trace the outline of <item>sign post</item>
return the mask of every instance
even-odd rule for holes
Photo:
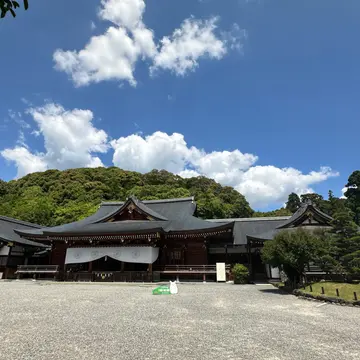
[[[216,263],[216,272],[217,282],[226,282],[226,274],[225,263]]]

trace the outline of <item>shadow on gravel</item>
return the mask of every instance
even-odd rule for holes
[[[275,288],[270,288],[272,289],[258,289],[260,292],[273,294],[282,295],[293,295],[289,293],[279,289]]]

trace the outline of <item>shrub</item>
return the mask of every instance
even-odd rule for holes
[[[247,267],[245,265],[241,264],[235,264],[232,269],[232,273],[234,277],[234,283],[237,284],[244,284],[248,283],[249,277],[249,271]]]

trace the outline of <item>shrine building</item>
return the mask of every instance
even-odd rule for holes
[[[49,264],[59,266],[58,271],[64,274],[64,280],[151,281],[156,281],[181,275],[182,277],[200,275],[202,279],[216,275],[213,267],[209,267],[225,260],[223,254],[212,254],[210,249],[222,248],[233,243],[233,230],[234,222],[215,223],[200,219],[194,216],[196,209],[196,204],[193,197],[176,199],[140,201],[134,197],[130,197],[124,202],[106,202],[101,204],[98,210],[94,215],[79,221],[59,226],[37,229],[16,229],[15,232],[22,237],[32,241],[50,245]]]
[[[219,219],[204,220],[196,217],[196,203],[193,197],[175,199],[149,200],[141,201],[134,197],[130,197],[124,202],[103,202],[96,213],[80,221],[53,227],[43,227],[7,218],[7,235],[0,245],[0,252],[11,254],[15,249],[7,250],[16,244],[18,249],[23,249],[9,271],[9,258],[5,261],[5,276],[12,277],[17,267],[16,276],[48,276],[67,281],[143,281],[147,282],[172,279],[191,280],[216,280],[216,263],[226,264],[226,271],[229,276],[230,265],[241,263],[248,266],[252,279],[279,279],[279,271],[261,262],[261,249],[265,241],[272,240],[279,231],[292,231],[299,227],[309,230],[331,228],[331,217],[322,212],[310,203],[303,204],[292,216],[278,217]],[[4,224],[0,223],[0,240],[2,229]]]

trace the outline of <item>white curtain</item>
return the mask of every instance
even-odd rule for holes
[[[68,248],[66,253],[65,264],[83,263],[93,261],[101,258],[107,256],[112,258],[123,262],[134,263],[142,263],[149,264],[155,262],[158,257],[159,253],[159,248],[149,247],[96,247],[91,248]]]

